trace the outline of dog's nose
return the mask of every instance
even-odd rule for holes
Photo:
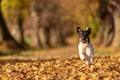
[[[83,39],[81,40],[85,40],[85,37],[84,36],[80,37]]]

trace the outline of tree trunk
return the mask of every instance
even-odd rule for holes
[[[40,47],[42,47],[43,44],[42,44],[40,39],[39,28],[38,28],[36,33],[38,45]]]
[[[46,40],[46,45],[49,46],[50,46],[50,36],[51,38],[50,33],[50,28],[49,27],[45,27],[45,32],[44,33],[46,38],[45,42]]]
[[[99,0],[100,4],[99,12],[101,21],[102,23],[102,27],[99,28],[103,30],[99,30],[100,32],[98,33],[98,37],[102,37],[98,39],[102,40],[101,41],[100,45],[101,44],[104,44],[106,46],[112,45],[113,46],[116,48],[120,48],[120,0],[108,0],[107,2],[103,0]]]
[[[0,26],[2,30],[2,34],[3,32],[2,36],[4,41],[14,40],[13,39],[13,38],[10,34],[8,30],[4,19],[0,8]]]
[[[111,45],[114,38],[114,26],[115,28],[114,23],[113,16],[108,10],[108,6],[107,8],[108,4],[109,3],[107,3],[103,0],[99,0],[100,6],[98,11],[100,12],[98,13],[101,21],[101,26],[98,31],[96,39],[98,45],[106,46],[110,46]]]
[[[9,47],[15,47],[16,46],[20,48],[23,48],[23,46],[21,45],[13,38],[8,29],[5,21],[2,14],[1,7],[1,1],[3,0],[0,0],[0,25],[2,32],[2,37],[4,42],[7,42],[7,44]],[[15,46],[13,46],[13,45],[14,45]]]
[[[114,11],[113,15],[115,27],[115,34],[114,39],[112,45],[115,47],[120,47],[120,10],[119,12],[120,8],[120,4],[119,7],[116,11]]]
[[[64,43],[65,43],[65,36],[64,38],[63,34],[64,36],[63,31],[61,28],[63,28],[63,26],[58,26],[60,25],[61,15],[61,14],[58,10],[60,9],[59,5],[50,1],[46,1],[42,0],[44,1],[37,0],[37,1],[35,0],[31,5],[31,9],[34,11],[35,15],[38,19],[37,20],[37,27],[38,29],[36,35],[37,33],[37,39],[40,47],[46,48],[47,47],[55,47],[60,45]],[[53,6],[48,6],[51,5]],[[65,34],[67,33],[66,31]]]
[[[35,42],[34,45],[31,45],[37,48],[40,47],[42,47],[42,43],[41,43],[40,39],[39,35],[40,37],[39,32],[39,19],[37,13],[35,9],[35,2],[34,0],[31,4],[30,8],[31,14],[33,21],[33,26],[35,29],[35,35],[34,39],[35,37],[34,42]]]
[[[20,36],[21,41],[20,39],[21,43],[22,44],[24,45],[25,43],[24,37],[23,24],[23,19],[22,18],[18,18],[18,25],[20,32],[21,35]]]
[[[45,29],[46,28],[43,27],[39,28],[38,33],[39,46],[43,48],[47,47],[47,40],[46,36]]]
[[[55,47],[61,44],[60,40],[60,36],[58,30],[57,32],[56,28],[51,28],[50,31],[50,43],[52,47]]]
[[[102,22],[102,24],[104,28],[103,27],[104,31],[103,34],[104,32],[103,37],[104,35],[103,40],[102,43],[103,41],[103,46],[107,46],[111,45],[112,42],[114,37],[114,24],[113,26],[114,22],[113,24],[113,19],[111,14],[109,14],[105,17],[107,18]]]
[[[0,28],[0,45],[3,41],[2,36],[1,27]]]

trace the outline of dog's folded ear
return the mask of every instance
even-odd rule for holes
[[[91,31],[91,27],[87,27],[86,30],[90,36],[92,29]]]
[[[78,26],[77,25],[76,31],[79,33],[81,30],[82,29]]]

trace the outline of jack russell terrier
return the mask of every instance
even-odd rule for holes
[[[93,46],[92,45],[90,41],[89,35],[91,34],[91,28],[89,27],[85,29],[87,30],[81,30],[81,28],[79,27],[77,27],[76,30],[78,34],[79,38],[79,46],[78,44],[79,55],[81,60],[85,60],[86,61],[86,65],[90,65],[91,62],[93,62],[94,52]]]

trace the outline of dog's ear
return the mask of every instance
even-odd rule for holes
[[[90,35],[92,30],[91,31],[91,27],[87,27],[86,30],[89,35]]]
[[[77,33],[81,32],[81,29],[78,25],[76,29]]]

